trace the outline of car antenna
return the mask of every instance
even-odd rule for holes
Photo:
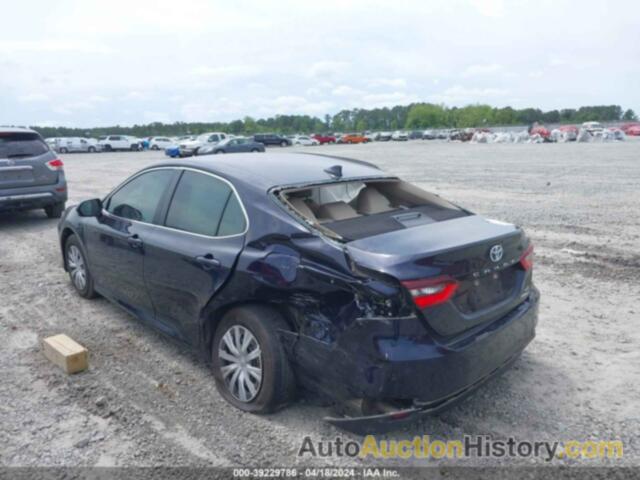
[[[327,173],[334,178],[341,178],[342,176],[342,166],[340,165],[335,165],[323,170]]]

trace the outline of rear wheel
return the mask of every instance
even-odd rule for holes
[[[72,285],[79,295],[85,298],[94,298],[96,294],[93,280],[88,268],[85,255],[80,243],[75,235],[71,235],[67,240],[65,246],[65,257],[66,267],[69,274]]]
[[[60,218],[65,209],[65,203],[58,203],[44,207],[45,212],[49,219],[50,218]]]
[[[94,153],[96,152],[96,148],[92,146],[89,146],[88,148],[88,152],[90,153]]]
[[[295,391],[295,382],[292,370],[278,334],[279,329],[289,330],[281,316],[270,308],[259,306],[244,306],[229,311],[222,320],[216,331],[212,345],[212,365],[217,387],[221,394],[229,403],[242,410],[255,413],[269,413],[285,405],[293,398]]]
[[[159,149],[158,145],[153,145],[152,147],[151,145],[151,150],[158,151],[156,150],[160,150]]]
[[[280,143],[281,147],[285,147],[288,146],[288,142],[284,141],[283,141]]]
[[[112,149],[111,145],[108,144],[104,146],[104,150],[111,153]]]
[[[59,149],[59,152],[62,153],[68,153],[68,149],[64,147],[63,147]]]
[[[255,148],[251,149],[252,154],[253,153],[256,153],[260,151],[258,150],[260,149]]]

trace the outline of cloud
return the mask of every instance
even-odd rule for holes
[[[393,106],[401,104],[407,104],[419,101],[418,95],[408,94],[404,92],[391,92],[389,93],[385,93],[367,94],[362,97],[363,107],[372,108],[378,108],[388,106]]]
[[[489,17],[503,17],[505,13],[505,6],[503,0],[470,0],[471,5],[478,11],[481,15]]]
[[[334,88],[331,93],[335,96],[344,96],[348,97],[361,96],[363,93],[363,91],[346,85],[341,85]]]
[[[0,41],[0,53],[48,53],[52,52],[63,53],[100,54],[106,54],[113,53],[113,49],[106,46],[89,42],[79,41],[66,41],[45,40],[41,41]]]
[[[466,68],[463,73],[463,77],[474,77],[492,75],[500,73],[505,69],[501,64],[491,63],[493,64],[481,64],[471,65]]]
[[[369,86],[374,87],[381,87],[379,86],[398,88],[405,88],[407,84],[406,80],[402,78],[377,78],[368,82]]]
[[[314,78],[321,77],[330,77],[338,75],[346,72],[349,66],[347,62],[327,60],[322,60],[324,61],[319,61],[312,64],[307,71],[307,75]]]
[[[195,76],[220,79],[226,79],[244,77],[257,75],[262,71],[257,66],[245,65],[227,65],[225,66],[215,66],[217,67],[201,66],[196,67],[190,72]]]
[[[17,100],[20,102],[25,103],[30,103],[47,101],[49,98],[46,94],[40,93],[32,93],[30,94],[29,94],[18,96]]]
[[[455,86],[448,88],[442,93],[430,96],[430,100],[433,101],[451,104],[472,103],[483,101],[487,101],[493,99],[502,98],[510,93],[507,89],[493,88],[466,87],[459,85],[455,85]]]

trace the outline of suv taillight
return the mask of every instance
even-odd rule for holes
[[[455,280],[439,278],[434,279],[412,280],[402,281],[403,286],[408,289],[416,306],[421,309],[434,306],[446,302],[453,296],[459,285]]]
[[[61,159],[55,159],[50,161],[46,164],[49,169],[53,171],[59,171],[63,170],[64,165]]]
[[[534,256],[534,247],[531,243],[520,258],[520,263],[525,271],[531,270],[533,266]]]

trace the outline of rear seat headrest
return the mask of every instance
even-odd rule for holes
[[[342,201],[338,201],[336,202],[328,203],[320,205],[317,211],[319,217],[323,219],[338,220],[342,220],[352,218],[359,216],[357,212],[348,204]]]
[[[357,210],[359,213],[368,215],[392,210],[392,207],[388,198],[377,190],[375,187],[367,186],[361,190],[357,198]]]

